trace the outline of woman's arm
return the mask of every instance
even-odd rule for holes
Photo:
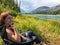
[[[24,40],[28,39],[22,35],[22,34],[19,34],[23,39]]]
[[[13,41],[19,43],[17,42],[21,42],[21,39],[19,35],[15,29],[14,27],[14,34],[10,29],[6,29],[7,34],[8,38],[9,39]]]
[[[19,36],[23,38],[23,40],[24,40],[28,39],[25,37],[20,33],[18,31],[15,27],[14,29],[14,33],[16,31],[19,35]]]

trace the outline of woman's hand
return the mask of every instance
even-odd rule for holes
[[[26,40],[28,39],[21,34],[18,34],[24,39],[22,40]]]
[[[23,38],[23,40],[24,40],[28,39],[25,37],[20,33],[18,31],[15,27],[15,26],[12,25],[11,27],[13,28],[14,32],[17,32],[19,36]]]

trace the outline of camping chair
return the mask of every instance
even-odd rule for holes
[[[3,44],[1,45],[7,45],[8,42],[10,44],[8,45],[13,45],[12,43],[14,43],[14,45],[28,45],[33,45],[33,43],[35,39],[36,38],[32,39],[28,37],[28,39],[27,40],[22,42],[18,44],[15,42],[5,39],[3,39]],[[23,33],[24,35],[26,34],[24,33]]]
[[[2,45],[9,45],[7,44],[12,45],[33,45],[33,43],[35,39],[36,38],[27,37],[27,40],[22,42],[18,44],[17,43],[12,41],[5,38],[4,37],[5,33],[6,35],[4,28],[3,29],[1,32],[1,34],[3,41]],[[22,33],[21,34],[25,36],[26,34],[26,32]],[[3,32],[3,30],[4,30],[4,31]]]
[[[1,45],[9,45],[7,44],[12,45],[33,45],[33,43],[36,38],[34,38],[30,36],[27,37],[27,40],[22,42],[18,44],[17,43],[5,38],[6,36],[7,38],[6,33],[5,26],[2,26],[1,31],[0,30],[1,34],[1,35],[3,42],[3,44]],[[20,33],[23,35],[27,34],[26,33],[25,31],[24,33]],[[29,32],[31,32],[30,30]],[[3,30],[4,30],[4,31],[3,32]],[[32,33],[31,34],[32,36]],[[34,34],[33,33],[33,35],[34,35]],[[39,39],[38,38],[38,40],[39,40]],[[15,44],[12,44],[13,43]]]

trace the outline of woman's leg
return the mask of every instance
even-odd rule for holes
[[[21,37],[22,41],[22,43],[25,42],[23,45],[33,45],[34,44],[33,41],[30,40],[29,35],[29,34],[27,35],[25,34],[29,32],[27,32],[22,32],[24,33],[20,33],[28,39],[24,41],[23,40]]]
[[[40,44],[41,41],[38,36],[33,33],[32,31],[27,31],[29,32],[23,32],[22,35],[29,37],[31,39],[38,44]],[[36,38],[33,40],[33,37],[37,37]],[[27,34],[27,35],[26,36],[26,34]],[[32,45],[33,45],[33,44],[32,43]]]
[[[34,36],[37,38],[34,40],[38,45],[41,41],[38,36],[37,36],[31,31],[29,31],[27,32],[30,38],[32,38]]]

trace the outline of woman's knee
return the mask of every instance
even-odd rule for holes
[[[32,31],[28,31],[27,33],[33,35],[35,35]]]

